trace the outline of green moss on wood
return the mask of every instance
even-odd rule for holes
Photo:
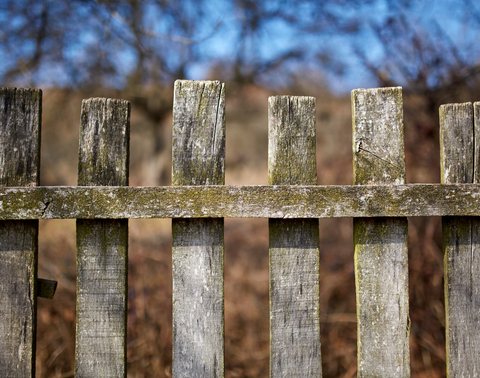
[[[0,219],[35,219],[108,218],[112,219],[133,218],[216,217],[318,218],[341,217],[387,217],[410,216],[480,216],[480,186],[473,184],[416,184],[393,186],[239,186],[167,187],[52,187],[20,188],[0,188]]]

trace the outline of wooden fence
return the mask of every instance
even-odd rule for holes
[[[83,101],[81,112],[78,187],[43,187],[39,186],[40,139],[42,94],[40,90],[7,88],[0,90],[0,375],[4,377],[34,377],[36,312],[36,296],[52,297],[55,283],[37,279],[38,219],[77,218],[77,289],[75,377],[126,377],[128,218],[172,218],[173,254],[173,377],[224,377],[224,293],[223,289],[224,217],[265,217],[269,219],[270,268],[270,377],[322,377],[319,311],[319,248],[318,217],[354,217],[354,229],[359,377],[410,377],[407,216],[443,216],[443,240],[445,256],[445,287],[447,376],[454,377],[480,377],[480,185],[480,103],[444,105],[440,108],[441,184],[405,184],[405,171],[402,93],[400,87],[352,91],[354,186],[317,186],[315,146],[315,98],[280,96],[269,98],[268,186],[225,186],[225,86],[219,82],[177,81],[175,85],[173,127],[173,187],[128,187],[130,106],[127,101],[96,98]]]

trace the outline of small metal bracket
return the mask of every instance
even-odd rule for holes
[[[37,281],[37,297],[40,297],[48,299],[53,299],[57,286],[57,281],[38,278]]]

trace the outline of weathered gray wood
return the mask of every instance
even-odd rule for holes
[[[0,186],[37,186],[39,183],[40,157],[40,139],[42,100],[42,91],[33,89],[0,88],[0,130],[1,134],[0,157]]]
[[[223,218],[215,219],[172,219],[173,286],[173,376],[178,378],[183,377],[224,377],[224,302],[223,279],[224,225]],[[172,181],[173,185],[222,185],[225,181],[224,163],[225,159],[225,85],[217,81],[208,82],[176,81],[174,93],[173,122],[173,160]]]
[[[130,187],[47,187],[25,188],[0,188],[0,220],[29,219],[75,219],[174,218],[212,218],[227,217],[250,218],[308,218],[442,216],[480,216],[480,184],[410,184],[390,186],[216,186]]]
[[[52,280],[42,279],[38,278],[40,279],[37,279],[37,297],[41,297],[47,299],[53,299],[57,286],[57,281]]]
[[[195,81],[177,80],[175,83],[173,112],[172,185],[224,185],[225,179],[225,85],[217,81]]]
[[[316,101],[314,97],[279,96],[269,97],[268,106],[269,135],[268,154],[269,185],[317,185],[316,159],[315,118],[315,105]]]
[[[474,154],[473,158],[474,172],[473,183],[479,184],[480,182],[480,123],[480,102],[476,102],[473,104],[474,132]]]
[[[454,104],[442,105],[439,110],[440,124],[440,147],[441,183],[473,183],[474,169],[474,133],[473,108],[471,103],[465,103],[463,104]]]
[[[357,301],[358,377],[410,377],[409,333],[410,329],[408,291],[407,218],[383,219],[366,219],[354,219],[355,271]],[[405,184],[404,134],[403,123],[403,104],[401,88],[366,89],[352,90],[354,173],[354,185]]]
[[[36,317],[36,290],[38,243],[38,220],[28,221],[0,221],[0,228],[0,376],[9,378],[35,377]],[[9,88],[0,88],[0,186],[35,186],[39,184],[40,135],[41,121],[42,91],[38,90]]]
[[[293,219],[287,220],[269,219],[270,292],[270,377],[322,377],[320,342],[319,297],[319,228],[318,219]],[[277,96],[269,98],[269,148],[268,153],[269,185],[317,185],[315,138],[315,98],[309,97]]]
[[[127,297],[128,227],[128,220],[97,220],[77,219],[77,317],[75,363],[75,377],[126,377],[126,343]],[[79,186],[92,185],[107,185],[124,186],[128,185],[128,171],[130,104],[123,100],[95,98],[83,101],[82,106],[80,132],[78,182]]]
[[[480,371],[480,222],[478,218],[466,217],[443,217],[442,222],[444,260],[446,323],[446,361],[448,377],[480,377]],[[474,136],[480,131],[478,118],[474,124],[473,108],[471,103],[444,105],[440,107],[441,183],[478,183],[479,177],[475,175],[475,166],[480,162],[479,145],[475,143]]]

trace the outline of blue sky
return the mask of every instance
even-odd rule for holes
[[[479,64],[480,48],[477,37],[480,26],[480,5],[475,5],[473,0],[425,0],[410,1],[410,6],[401,8],[394,5],[408,0],[365,0],[360,7],[351,6],[351,2],[344,0],[336,2],[320,1],[265,1],[266,10],[278,8],[281,2],[284,11],[291,12],[305,21],[313,21],[311,9],[321,3],[325,3],[322,9],[334,15],[341,14],[345,21],[344,30],[335,32],[327,28],[321,33],[309,33],[293,28],[284,21],[275,18],[264,24],[255,38],[247,38],[244,51],[247,62],[268,60],[292,49],[303,49],[305,56],[301,61],[291,62],[285,65],[286,70],[302,72],[320,72],[331,90],[339,94],[348,92],[353,88],[374,86],[377,82],[360,59],[358,51],[371,63],[384,68],[392,78],[401,83],[402,76],[396,66],[401,63],[413,73],[417,62],[406,53],[402,54],[387,50],[375,33],[375,28],[390,20],[407,17],[412,26],[412,32],[427,40],[442,33],[442,43],[448,43],[451,51],[455,50],[461,60],[468,65]],[[166,60],[166,64],[173,67],[185,57],[184,40],[195,41],[194,50],[202,56],[200,60],[189,62],[186,67],[186,76],[191,79],[204,79],[209,73],[214,62],[230,62],[239,49],[238,40],[242,15],[230,0],[212,0],[204,2],[203,17],[195,26],[194,36],[178,34],[173,19],[148,6],[143,21],[145,28],[157,36],[150,43]],[[118,40],[106,53],[115,55],[114,62],[119,73],[104,84],[120,88],[124,85],[126,78],[136,66],[137,58],[136,52],[124,42],[132,38],[124,24],[128,16],[119,11],[98,15],[98,20],[77,31],[73,42],[67,44],[64,53],[71,62],[88,65],[92,48],[102,49],[102,38],[112,31],[105,28],[101,21],[102,17],[113,19],[112,26],[118,34],[123,34],[124,41]],[[23,21],[21,17],[10,17],[0,6],[0,58],[4,63],[0,71],[0,81],[5,72],[16,64],[19,56],[31,54],[35,45],[26,39],[18,47],[18,56],[5,48],[4,39],[10,28]],[[71,82],[68,70],[55,60],[45,60],[30,80],[42,86],[69,86]],[[263,84],[273,86],[284,85],[282,76],[265,77]],[[183,1],[185,14],[193,13],[193,1]],[[433,87],[438,84],[438,75],[430,75],[428,83]],[[88,14],[88,10],[80,5],[74,11]],[[43,3],[56,3],[48,0],[38,3],[39,10]],[[28,71],[23,79],[28,80]],[[446,46],[435,46],[440,50]],[[404,46],[407,52],[411,46]],[[351,26],[355,33],[348,30]]]

